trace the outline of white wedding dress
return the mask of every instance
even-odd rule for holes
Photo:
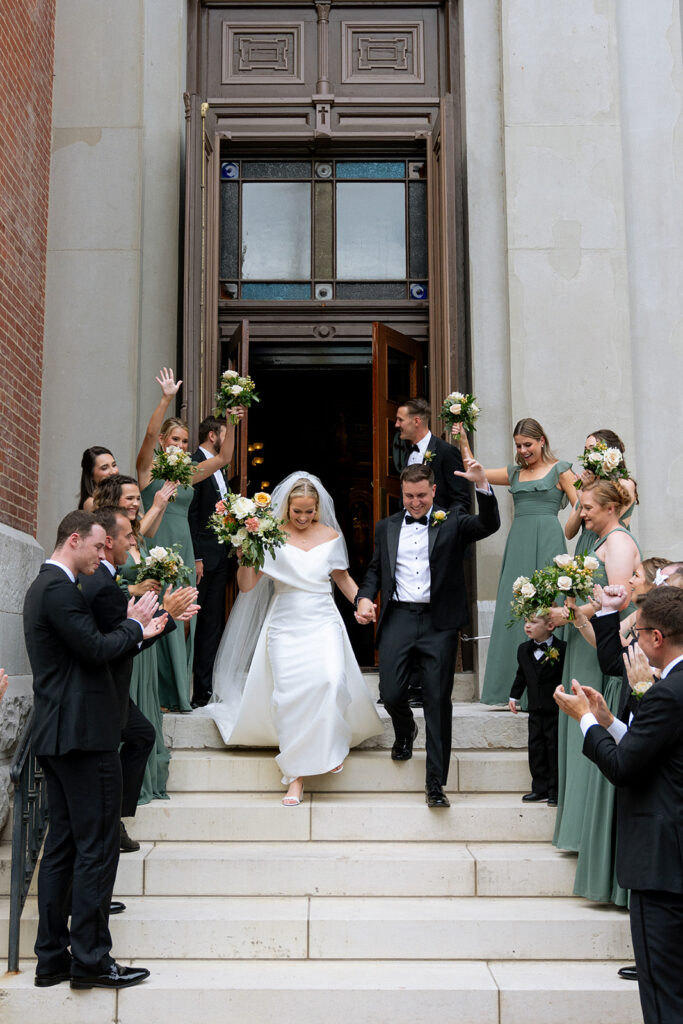
[[[235,652],[225,648],[230,642],[230,622],[226,628],[216,660],[213,689],[216,701],[200,711],[214,718],[226,744],[240,746],[279,746],[280,752],[276,759],[286,785],[297,777],[326,773],[343,762],[351,746],[382,731],[382,725],[356,660],[342,620],[333,599],[330,572],[348,567],[345,543],[339,536],[305,551],[289,544],[275,550],[275,559],[267,555],[262,578],[257,585],[269,603],[245,680],[227,678],[225,673]]]

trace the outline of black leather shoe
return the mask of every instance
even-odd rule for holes
[[[547,801],[548,806],[551,807],[556,807],[558,804],[557,798],[555,798],[549,797]]]
[[[618,976],[624,979],[627,980],[637,981],[637,969],[636,965],[629,965],[618,969]]]
[[[523,795],[522,800],[524,802],[544,802],[548,800],[547,794],[545,795],[540,794],[533,792]]]
[[[64,981],[70,980],[71,972],[71,955],[67,953],[68,959],[62,969],[51,973],[36,973],[33,984],[37,987],[50,987],[58,984]]]
[[[110,902],[109,913],[110,915],[114,915],[122,913],[126,910],[126,904],[120,901],[113,900]]]
[[[133,986],[143,981],[150,976],[150,971],[144,968],[126,967],[113,962],[107,970],[101,973],[84,975],[75,975],[71,977],[70,985],[71,989],[84,989],[97,988],[120,989]]]
[[[412,708],[423,708],[423,701],[421,697],[409,697],[409,706]]]
[[[449,807],[450,803],[447,797],[443,791],[442,786],[436,783],[426,785],[425,790],[427,806],[431,808],[444,807]]]
[[[405,761],[412,758],[413,748],[413,744],[418,734],[418,726],[415,722],[411,738],[400,739],[396,739],[392,747],[391,754],[392,759],[398,761]]]
[[[140,843],[129,836],[125,826],[122,821],[120,824],[120,852],[134,852],[140,850]]]

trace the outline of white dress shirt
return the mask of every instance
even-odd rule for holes
[[[430,599],[430,591],[431,579],[429,561],[428,532],[431,526],[415,522],[408,524],[404,517],[400,533],[397,555],[395,577],[396,586],[394,600],[407,602],[428,603]],[[431,507],[427,513],[428,524],[431,513]]]
[[[406,465],[422,464],[424,461],[424,456],[432,436],[431,431],[427,431],[424,437],[418,442],[416,444],[419,450],[410,452]]]
[[[213,477],[219,489],[220,495],[223,500],[228,494],[226,482],[222,470],[219,469],[213,473]],[[200,445],[199,449],[207,459],[215,458],[216,453],[207,450]]]
[[[53,559],[47,559],[44,564],[54,565],[60,568],[68,577],[72,583],[77,582],[73,574],[69,568],[65,565],[57,560]]]

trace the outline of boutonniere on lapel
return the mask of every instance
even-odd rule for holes
[[[647,691],[652,687],[653,683],[652,681],[642,681],[634,684],[631,690],[632,695],[639,701],[640,701]]]
[[[423,458],[423,463],[428,465],[432,463],[436,457],[436,452],[428,449],[426,449]]]
[[[430,526],[440,526],[447,519],[451,512],[442,510],[437,510],[431,514],[430,521]]]
[[[542,665],[548,664],[552,664],[558,661],[560,657],[560,652],[558,648],[553,646],[554,647],[549,647],[544,656],[541,660]]]
[[[76,584],[77,589],[82,592],[82,585],[80,582]]]

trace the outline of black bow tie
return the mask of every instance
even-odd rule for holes
[[[419,453],[420,450],[418,445],[415,444],[411,444],[408,449],[411,453],[415,452]]]
[[[536,648],[545,650],[547,651],[548,650],[550,645],[548,641],[540,642],[534,641],[536,646]]]
[[[413,517],[406,513],[405,520],[406,524],[418,523],[422,525],[428,525],[428,517],[427,515],[417,518]]]

